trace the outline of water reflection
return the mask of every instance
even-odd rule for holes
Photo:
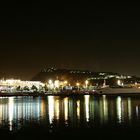
[[[9,106],[8,110],[9,108],[9,128],[11,132],[12,130],[13,121],[13,117],[14,105],[14,100],[12,96],[11,99],[10,97],[8,102],[9,102],[8,108]],[[16,111],[16,110],[15,109],[15,111]]]
[[[68,97],[67,97],[65,98],[64,99],[64,112],[65,122],[69,121],[68,120]]]
[[[100,115],[101,123],[106,123],[108,120],[108,104],[107,100],[106,95],[103,95],[100,101]]]
[[[122,121],[122,101],[120,96],[118,97],[117,98],[116,104],[117,106],[117,118],[119,123],[123,122]]]
[[[57,100],[59,99],[55,100],[55,115],[57,120],[59,120],[59,111],[60,113],[59,108],[59,100]]]
[[[129,124],[133,124],[138,122],[139,121],[140,123],[140,98],[120,97],[122,96],[114,97],[109,97],[104,95],[100,97],[96,97],[88,95],[84,95],[86,96],[68,97],[64,97],[50,96],[42,98],[40,97],[18,97],[0,98],[0,128],[5,127],[11,131],[20,129],[20,128],[28,123],[32,123],[35,122],[43,125],[47,127],[50,125],[53,127],[56,125],[55,121],[56,122],[58,127],[64,126],[71,127],[80,127],[87,124],[90,126],[94,125],[92,124],[97,125],[100,123],[101,125],[108,124],[116,123],[120,124],[124,123]]]
[[[85,112],[86,116],[85,116],[87,123],[89,120],[89,100],[90,96],[88,95],[83,96],[85,97]]]
[[[76,105],[77,103],[77,119],[80,120],[80,100],[77,100]]]
[[[49,119],[49,123],[52,124],[53,123],[54,115],[54,97],[53,96],[49,96],[48,99],[48,103],[49,113],[48,111]]]
[[[131,98],[128,98],[128,115],[129,123],[131,121],[132,117],[132,108],[131,105],[132,107],[131,102]]]

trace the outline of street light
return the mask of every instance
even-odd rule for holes
[[[47,82],[51,85],[52,84],[52,80],[50,80]]]
[[[68,81],[64,81],[64,84],[67,85],[68,83]]]
[[[79,89],[80,83],[76,83],[76,86],[78,87],[78,91]]]
[[[119,79],[117,82],[117,83],[120,87],[121,82]]]
[[[60,84],[59,80],[55,80],[54,83],[55,88],[59,88],[60,86]]]
[[[50,80],[48,81],[49,85],[49,88],[52,89],[54,88],[54,85],[52,80]]]
[[[89,83],[89,81],[87,80],[85,81],[86,89]]]

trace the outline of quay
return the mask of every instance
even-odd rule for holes
[[[77,91],[75,92],[52,92],[38,93],[39,92],[31,93],[0,93],[0,97],[5,97],[20,96],[31,96],[36,97],[41,96],[39,97],[52,96],[78,96],[87,95],[102,96],[140,96],[140,92],[132,93],[128,92],[128,93],[119,92],[118,94],[117,92],[115,93],[111,92],[113,93],[101,93],[94,91],[85,91],[87,92],[83,91]]]

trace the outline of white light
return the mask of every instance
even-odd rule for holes
[[[137,118],[139,114],[139,108],[140,107],[136,106],[136,114]]]
[[[54,117],[54,97],[52,96],[48,96],[48,101],[49,115],[49,120],[50,124],[52,124]]]
[[[103,95],[103,108],[104,120],[107,121],[108,119],[108,106],[106,96],[107,95]]]
[[[132,114],[131,102],[131,98],[128,98],[128,116],[129,120],[131,120]]]
[[[118,85],[121,85],[121,81],[119,79],[117,82]]]
[[[85,95],[85,106],[86,116],[86,120],[88,123],[89,119],[89,95]]]
[[[79,88],[80,84],[80,83],[76,83],[76,84]]]
[[[64,80],[64,84],[67,84],[69,82],[65,81]]]
[[[55,80],[54,84],[55,88],[59,88],[60,87],[60,83],[59,80]]]
[[[89,83],[89,81],[87,80],[85,81],[86,89]]]
[[[59,118],[59,111],[60,113],[59,108],[59,100],[56,100],[55,105],[55,111],[57,121]]]
[[[52,80],[50,80],[47,82],[51,85],[53,83]]]
[[[9,100],[9,128],[11,132],[13,128],[12,129],[13,125],[13,113],[14,105],[14,101],[13,97],[10,97]]]
[[[117,117],[120,124],[122,120],[122,112],[121,101],[121,97],[119,97],[121,96],[117,97]]]
[[[85,82],[85,83],[87,86],[89,82],[88,81],[87,79]]]
[[[75,103],[77,103],[77,117],[79,121],[80,118],[80,100],[79,100]]]
[[[65,121],[69,120],[68,119],[68,98],[65,98],[64,101],[64,109]]]

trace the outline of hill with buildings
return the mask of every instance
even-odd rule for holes
[[[67,69],[49,68],[43,68],[38,74],[31,79],[34,81],[40,81],[45,83],[46,82],[51,79],[51,80],[68,81],[71,85],[75,85],[75,83],[79,82],[80,84],[85,83],[86,80],[91,81],[89,82],[93,85],[97,84],[101,85],[105,82],[103,81],[106,80],[106,83],[109,84],[115,84],[117,81],[119,79],[126,83],[126,84],[130,84],[130,83],[134,84],[136,83],[140,83],[140,78],[139,78],[135,76],[128,76],[116,73],[110,72],[95,72],[87,70],[73,70]]]

